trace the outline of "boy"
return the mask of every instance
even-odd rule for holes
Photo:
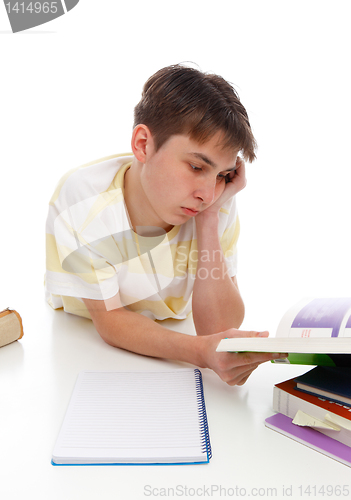
[[[146,82],[141,100],[135,109],[135,120],[131,143],[133,155],[112,156],[72,171],[62,179],[51,201],[47,225],[47,262],[46,285],[48,302],[55,308],[64,307],[65,311],[91,318],[98,332],[108,344],[141,354],[178,360],[213,369],[228,385],[242,384],[259,364],[276,356],[269,354],[215,353],[221,337],[267,335],[267,332],[238,332],[244,316],[244,308],[236,278],[236,245],[239,229],[235,201],[235,194],[246,186],[244,160],[254,161],[256,145],[245,109],[231,85],[220,77],[179,65],[161,69]],[[154,321],[168,318],[185,319],[192,309],[197,336],[191,336],[169,330]]]

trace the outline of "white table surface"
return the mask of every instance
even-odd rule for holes
[[[261,498],[308,498],[305,488],[310,484],[312,497],[319,498],[318,492],[322,486],[349,486],[351,482],[351,469],[264,427],[264,419],[272,414],[272,393],[274,384],[307,371],[307,367],[266,364],[259,367],[243,387],[229,387],[209,370],[202,370],[206,403],[213,456],[209,464],[178,466],[88,466],[56,467],[51,464],[51,455],[78,373],[83,370],[149,370],[185,366],[184,364],[149,358],[114,348],[104,343],[97,333],[91,321],[53,310],[44,301],[35,309],[22,307],[25,334],[23,339],[0,349],[0,498],[4,500],[21,499],[30,492],[37,500],[60,499],[141,499],[147,497],[234,497],[257,496]],[[167,322],[167,326],[188,333],[192,331],[192,323],[188,320],[184,322]]]

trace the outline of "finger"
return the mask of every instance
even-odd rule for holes
[[[226,177],[226,184],[230,183],[233,184],[233,189],[235,185],[237,191],[241,190],[242,189],[246,186],[246,181],[245,162],[239,157],[237,157],[235,168],[235,169],[228,173]]]
[[[255,368],[249,373],[239,381],[236,385],[241,386],[245,384],[252,373],[257,367]]]
[[[231,353],[236,354],[238,358],[235,361],[236,367],[238,362],[241,365],[260,364],[266,362],[278,359],[282,359],[288,357],[287,353],[272,353],[266,352],[268,353],[256,352],[243,352],[239,353]]]
[[[240,157],[238,155],[236,162],[236,167],[234,171],[235,174],[241,177],[245,177],[245,173],[246,167],[245,169],[245,164],[244,160]]]
[[[249,377],[254,370],[260,365],[258,364],[254,364],[249,366],[248,368],[247,366],[245,370],[236,369],[226,374],[226,383],[231,386],[236,385],[243,385]]]
[[[249,365],[256,365],[277,359],[287,358],[287,353],[281,353],[243,352],[239,353],[231,352],[233,353],[227,352],[229,353],[216,353],[221,356],[219,363],[220,369],[224,372],[228,372],[233,369],[238,369],[239,367],[243,367],[243,369],[248,369]]]
[[[233,328],[225,331],[223,334],[224,337],[232,338],[249,337],[268,337],[270,332],[266,331],[260,331],[262,332],[254,331],[250,331],[238,330]]]
[[[230,172],[225,176],[225,182],[226,184],[232,181],[235,175],[235,170],[234,170]]]
[[[245,168],[245,162],[241,156],[237,156],[236,161],[236,169]]]

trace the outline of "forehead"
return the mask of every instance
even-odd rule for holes
[[[217,133],[203,143],[199,142],[184,134],[174,135],[165,143],[166,149],[175,152],[180,156],[199,161],[204,163],[215,169],[223,170],[232,169],[235,165],[239,150],[233,146],[233,148],[223,148],[222,134]]]

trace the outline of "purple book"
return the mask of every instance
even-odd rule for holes
[[[351,467],[351,448],[323,434],[312,428],[298,426],[292,423],[292,419],[282,414],[278,413],[265,420],[265,425],[270,428],[287,436],[299,442],[348,466]]]

